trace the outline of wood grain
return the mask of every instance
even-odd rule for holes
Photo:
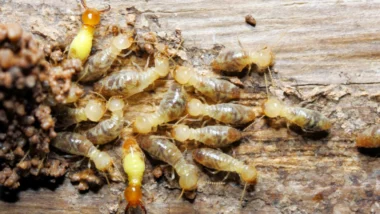
[[[317,1],[258,1],[194,0],[183,1],[173,0],[149,1],[133,0],[127,1],[115,0],[110,2],[112,9],[103,17],[101,30],[109,25],[125,23],[126,8],[134,7],[139,11],[138,24],[142,26],[146,23],[150,29],[164,35],[180,28],[185,41],[184,48],[190,52],[195,49],[201,56],[195,57],[189,52],[190,59],[200,67],[206,68],[212,59],[208,52],[215,53],[215,46],[237,47],[239,40],[245,49],[255,49],[268,44],[276,54],[275,77],[278,88],[272,88],[272,93],[285,98],[288,104],[297,104],[301,101],[314,104],[313,108],[319,110],[334,120],[334,125],[329,136],[317,139],[302,136],[285,128],[267,132],[267,127],[256,124],[246,139],[235,145],[233,149],[237,158],[256,164],[260,175],[258,185],[249,188],[241,209],[239,202],[242,186],[237,176],[230,176],[225,185],[211,185],[204,182],[210,180],[219,181],[225,175],[214,176],[203,169],[197,195],[194,201],[177,198],[180,192],[175,180],[171,182],[164,178],[155,181],[151,173],[152,167],[149,163],[144,180],[144,195],[149,213],[376,213],[380,213],[380,161],[378,151],[362,153],[355,148],[353,140],[355,134],[371,124],[379,123],[380,107],[379,103],[380,89],[380,4],[375,1],[335,1],[331,0]],[[0,213],[115,213],[124,184],[113,184],[98,191],[81,194],[66,179],[60,186],[23,189],[15,197],[2,194]],[[18,22],[27,30],[34,32],[36,36],[49,40],[62,40],[67,35],[73,35],[80,25],[80,6],[73,0],[52,1],[0,0],[0,22]],[[132,117],[153,98],[149,96],[130,108],[127,117]],[[243,81],[246,86],[255,85],[263,92],[265,85],[262,76],[254,75],[256,79]],[[251,13],[257,21],[256,27],[245,24],[244,17]],[[156,92],[153,102],[159,102],[160,93]],[[98,4],[100,1],[89,1],[88,4]],[[248,98],[242,102],[256,102]]]

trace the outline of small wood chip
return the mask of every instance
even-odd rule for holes
[[[247,23],[254,27],[256,26],[256,22],[255,18],[251,15],[246,15],[245,19],[246,23]]]

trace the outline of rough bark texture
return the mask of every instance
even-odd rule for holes
[[[312,104],[311,108],[316,109],[334,120],[334,125],[328,137],[316,139],[312,136],[302,135],[283,127],[278,129],[269,128],[259,122],[250,129],[246,138],[232,147],[237,158],[256,164],[260,177],[256,186],[249,187],[241,207],[239,201],[243,186],[238,176],[231,175],[224,185],[209,185],[205,181],[220,181],[225,174],[214,176],[203,169],[196,200],[176,199],[180,193],[176,180],[169,182],[165,177],[155,180],[152,174],[152,165],[148,164],[144,181],[144,198],[149,213],[350,213],[380,213],[380,164],[379,151],[360,151],[354,147],[354,136],[369,125],[380,122],[380,33],[380,4],[361,1],[252,1],[200,0],[178,1],[171,0],[153,1],[132,0],[128,1],[115,0],[106,2],[111,4],[112,10],[103,16],[101,30],[111,25],[125,22],[127,8],[135,7],[138,12],[138,23],[162,35],[181,28],[189,58],[194,64],[206,68],[216,52],[215,45],[222,45],[228,47],[238,46],[238,40],[245,49],[253,49],[266,45],[272,47],[276,57],[274,80],[277,87],[272,87],[271,92],[285,99],[288,104]],[[105,186],[98,191],[81,194],[65,179],[62,184],[37,188],[33,184],[14,195],[6,195],[0,192],[0,213],[115,213],[125,184],[113,184]],[[52,1],[0,0],[0,22],[17,22],[40,38],[48,40],[70,40],[69,35],[74,35],[80,25],[80,6],[73,0]],[[131,103],[126,117],[132,117],[142,111],[152,111],[151,101],[158,104],[165,89],[159,89],[155,93]],[[242,82],[247,86],[246,97],[240,101],[246,104],[257,103],[250,92],[260,91],[261,98],[265,97],[265,85],[262,76],[254,74],[254,79],[243,77]],[[251,13],[258,23],[255,28],[245,22],[245,17]],[[89,1],[88,4],[96,4],[100,1]],[[100,43],[98,36],[94,44]]]

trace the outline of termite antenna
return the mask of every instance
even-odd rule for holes
[[[263,115],[254,121],[252,123],[242,130],[242,132],[246,132],[246,130],[247,130],[261,120],[265,115]]]
[[[96,11],[103,13],[101,12],[106,12],[110,10],[111,8],[110,4],[109,6],[108,4],[104,9],[98,10]],[[86,10],[89,9],[87,5],[85,0],[80,0],[81,4]]]
[[[108,101],[107,100],[103,95],[99,93],[94,91],[90,91],[89,93],[93,94],[101,98],[102,100],[103,98],[103,101],[107,103]]]
[[[266,88],[266,89],[267,98],[269,98],[269,94],[268,83],[266,75],[266,73],[264,73],[264,77]]]
[[[247,185],[247,181],[244,186],[244,188],[241,196],[240,203],[240,207],[242,205],[242,201],[244,197]]]
[[[174,124],[173,123],[173,127],[174,127],[179,124],[180,124],[180,122],[184,121],[188,116],[188,114],[186,114],[186,115],[182,117]]]
[[[106,12],[110,10],[111,8],[110,4],[109,6],[108,4],[104,9],[100,10],[97,10],[102,13],[102,12]]]
[[[102,173],[106,180],[109,187],[110,187],[110,183],[108,178],[105,172],[102,172]]]
[[[252,66],[252,64],[249,64],[247,70],[248,68],[247,76],[251,76]],[[238,43],[240,47],[244,52],[245,50],[245,49],[239,37],[238,38]]]
[[[228,179],[228,178],[230,174],[230,173],[229,171],[223,179],[222,182],[223,182]]]
[[[85,0],[80,0],[82,6],[86,9],[88,9],[87,5]]]
[[[273,87],[277,87],[276,86],[273,79],[272,72],[270,68],[271,67],[268,67],[268,71],[271,81],[271,83]]]
[[[184,193],[185,189],[182,189],[182,191],[178,198],[179,200],[181,198]]]

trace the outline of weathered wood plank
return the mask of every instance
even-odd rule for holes
[[[176,200],[180,192],[175,181],[169,182],[164,178],[157,181],[153,179],[150,164],[144,178],[147,206],[149,213],[236,213],[240,211],[246,213],[333,213],[371,213],[380,212],[380,159],[359,153],[352,141],[356,132],[371,124],[379,123],[380,105],[376,97],[362,96],[367,93],[373,95],[380,93],[380,64],[378,60],[380,53],[380,4],[375,1],[250,1],[237,0],[232,3],[224,0],[209,1],[203,0],[176,1],[172,0],[154,1],[133,0],[129,1],[116,0],[110,2],[112,10],[103,17],[101,31],[105,26],[125,23],[126,8],[134,6],[141,13],[140,24],[144,18],[151,29],[158,32],[172,32],[177,28],[182,30],[186,48],[212,49],[215,45],[238,46],[238,39],[246,49],[266,45],[271,46],[276,54],[275,79],[281,90],[272,91],[282,97],[284,90],[288,96],[289,103],[297,103],[302,100],[312,100],[316,107],[335,121],[334,126],[329,136],[318,140],[302,137],[284,128],[265,134],[266,127],[260,132],[254,131],[242,142],[234,147],[235,155],[240,159],[256,163],[261,178],[256,186],[248,189],[244,208],[240,208],[239,203],[242,186],[237,176],[231,176],[226,185],[213,186],[204,182],[210,180],[219,181],[224,175],[214,177],[203,170],[196,199],[192,202],[182,199]],[[65,182],[54,190],[44,188],[22,191],[18,194],[19,200],[14,203],[0,201],[0,213],[63,213],[106,213],[115,211],[124,184],[112,184],[108,189],[105,185],[98,193],[79,194],[69,182]],[[39,1],[18,0],[4,1],[0,1],[0,22],[21,22],[24,28],[48,39],[62,40],[66,34],[73,35],[79,27],[80,6],[71,0],[55,1],[51,0]],[[130,118],[140,112],[140,107],[146,105],[146,99],[152,100],[149,96],[130,109]],[[244,16],[251,13],[257,20],[257,26],[253,28],[244,22]],[[332,84],[342,85],[318,95],[325,87]],[[198,63],[206,68],[211,59],[206,57]],[[263,78],[258,76],[254,83],[264,87]],[[157,104],[160,95],[156,94],[153,99]],[[317,95],[312,96],[315,89]],[[100,1],[90,1],[95,4]]]

